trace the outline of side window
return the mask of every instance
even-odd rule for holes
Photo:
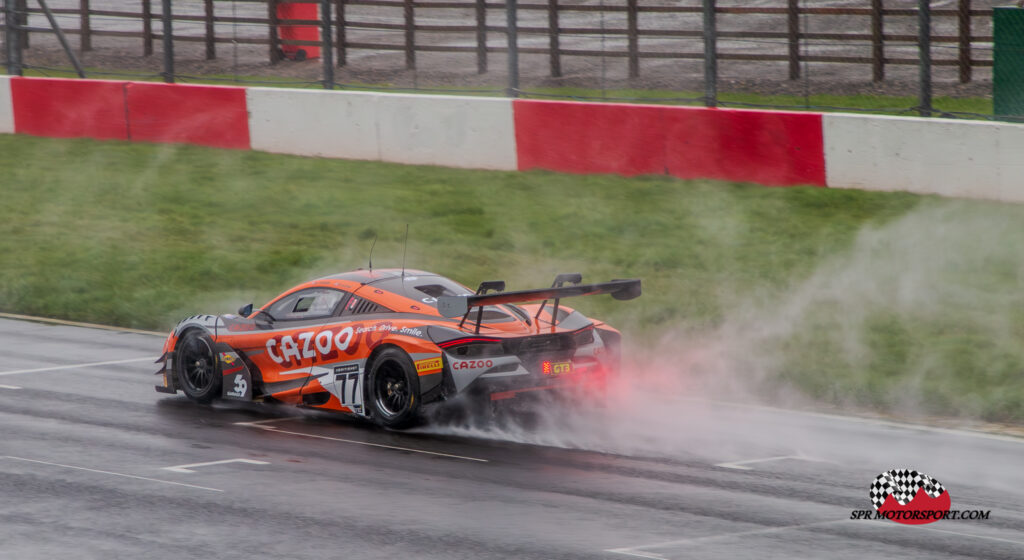
[[[311,288],[287,296],[271,305],[267,310],[274,319],[280,321],[303,320],[329,317],[335,314],[336,309],[347,293],[339,290],[324,288]]]

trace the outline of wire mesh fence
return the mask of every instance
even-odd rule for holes
[[[473,94],[700,104],[714,106],[865,110],[910,114],[990,118],[1024,113],[1013,103],[999,103],[1010,93],[1024,91],[1024,81],[1012,63],[1021,59],[1024,29],[1017,29],[1014,17],[1003,17],[1006,39],[997,47],[993,21],[997,12],[1021,8],[997,8],[999,0],[391,0],[315,0],[307,3],[267,0],[3,0],[4,62],[12,74],[68,75],[79,58],[87,76],[356,89],[392,89]],[[1004,68],[994,80],[997,49]],[[62,29],[68,48],[63,48],[53,29]]]

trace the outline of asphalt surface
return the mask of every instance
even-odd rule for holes
[[[389,432],[348,419],[261,405],[196,406],[183,398],[154,392],[153,361],[163,341],[155,336],[0,319],[0,559],[73,558],[266,558],[597,558],[1024,558],[1024,439],[680,399],[671,401],[643,400],[636,410],[612,408],[602,416],[527,429],[435,427],[412,433]],[[989,520],[943,521],[924,526],[849,519],[853,510],[871,509],[867,487],[881,471],[912,466],[939,479],[950,492],[954,509],[991,510]]]

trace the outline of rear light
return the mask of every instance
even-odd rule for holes
[[[448,353],[461,358],[475,358],[496,356],[500,356],[505,354],[503,345],[501,339],[482,337],[466,337],[442,342],[437,344]]]
[[[469,337],[465,338],[460,338],[437,343],[439,347],[446,349],[457,346],[476,343],[500,343],[502,340],[496,338],[478,337]]]
[[[572,334],[576,347],[592,344],[594,341],[594,327],[592,325],[576,331]]]

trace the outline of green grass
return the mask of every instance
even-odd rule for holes
[[[721,106],[743,108],[781,108],[793,110],[832,111],[853,111],[881,114],[917,116],[918,112],[912,109],[920,104],[916,96],[858,95],[767,95],[751,93],[720,92],[718,98]],[[695,91],[627,89],[607,89],[564,87],[531,87],[523,98],[545,99],[564,98],[593,101],[608,100],[618,102],[702,106],[704,93]],[[323,87],[319,81],[304,82],[291,78],[272,76],[240,76],[211,74],[179,79],[179,83],[196,83],[207,84],[318,89]],[[959,116],[982,118],[993,114],[992,98],[974,97],[958,98],[940,96],[933,98],[933,108],[937,114],[945,113]],[[451,86],[430,88],[428,93],[491,96],[503,96],[503,88]],[[107,74],[105,70],[85,69],[88,76],[103,79],[128,79],[138,81],[163,81],[159,75],[127,73],[123,76]],[[385,84],[360,84],[348,84],[349,89],[360,91],[417,91]],[[72,71],[42,71],[26,70],[26,76],[77,77]]]
[[[405,225],[411,224],[407,266],[440,272],[472,286],[483,280],[506,279],[511,290],[545,286],[557,272],[581,272],[588,281],[637,276],[644,280],[644,296],[631,302],[585,297],[572,304],[625,330],[628,339],[652,352],[683,353],[717,347],[737,365],[732,374],[767,392],[792,388],[825,402],[1024,422],[1024,272],[1018,252],[1024,241],[1024,207],[900,194],[806,188],[771,188],[712,181],[685,181],[659,176],[632,178],[464,170],[297,157],[181,146],[0,136],[0,164],[6,173],[0,192],[0,311],[164,330],[189,313],[227,313],[250,301],[258,305],[299,281],[364,265],[376,234],[375,266],[400,266]]]

